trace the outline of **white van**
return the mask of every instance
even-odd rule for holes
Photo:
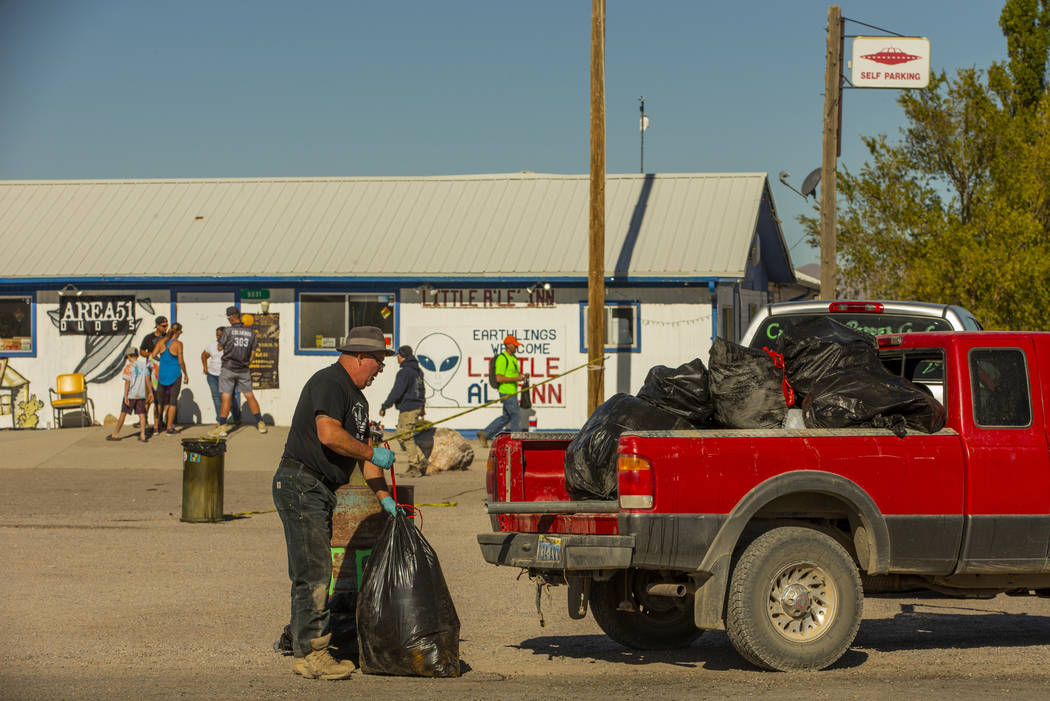
[[[779,339],[784,330],[797,323],[817,317],[828,316],[851,328],[874,335],[907,333],[917,331],[962,330],[980,330],[984,327],[970,311],[958,306],[906,301],[809,300],[811,301],[773,303],[760,310],[752,320],[741,341],[742,345],[756,348],[769,347],[775,350],[779,349]]]

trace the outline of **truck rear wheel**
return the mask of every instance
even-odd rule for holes
[[[742,656],[757,666],[778,671],[823,669],[838,660],[853,642],[862,618],[863,592],[858,571],[850,555],[830,536],[808,528],[782,527],[765,533],[750,544],[739,557],[732,571],[726,611],[726,629],[731,643]]]
[[[704,632],[695,626],[692,594],[681,598],[648,595],[646,585],[662,581],[656,573],[643,570],[629,570],[614,576],[611,580],[591,582],[590,608],[597,623],[611,639],[629,648],[643,650],[665,650],[687,647]],[[628,592],[637,611],[618,610]],[[629,583],[625,586],[625,577]]]

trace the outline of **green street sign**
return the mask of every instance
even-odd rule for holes
[[[241,289],[238,294],[242,300],[264,300],[269,299],[270,295],[269,289]]]

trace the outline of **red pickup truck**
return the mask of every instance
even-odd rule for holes
[[[1050,382],[1050,333],[994,332],[927,332],[879,337],[879,356],[889,371],[929,386],[946,406],[947,426],[933,435],[910,432],[902,439],[885,429],[720,430],[628,433],[618,439],[618,501],[572,501],[565,488],[563,457],[573,434],[502,434],[494,441],[487,466],[488,509],[493,531],[477,536],[484,557],[490,563],[525,569],[539,584],[568,584],[570,617],[582,618],[589,607],[601,629],[620,644],[639,649],[666,649],[687,646],[706,629],[724,628],[738,653],[759,667],[778,670],[825,668],[849,649],[861,622],[864,593],[891,593],[925,588],[951,595],[988,598],[999,593],[1050,595],[1050,451],[1048,445]]]

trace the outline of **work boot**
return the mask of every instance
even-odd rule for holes
[[[338,661],[331,654],[332,647],[330,646],[331,634],[311,640],[311,652],[301,660],[297,659],[293,661],[293,671],[297,674],[309,678],[318,678],[328,680],[347,679],[357,667],[349,660]]]
[[[488,448],[488,437],[484,431],[477,431],[477,437],[480,443],[482,448]]]

